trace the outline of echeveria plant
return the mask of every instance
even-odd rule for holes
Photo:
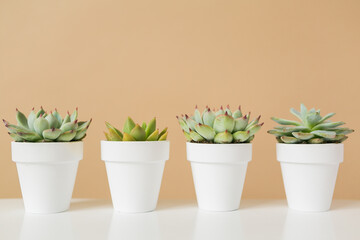
[[[268,133],[275,135],[278,142],[283,143],[294,144],[298,143],[309,144],[334,143],[340,143],[344,141],[349,137],[345,136],[350,133],[354,132],[354,130],[348,128],[338,127],[346,124],[343,122],[332,122],[328,119],[335,115],[335,113],[330,113],[322,117],[320,114],[320,110],[316,110],[313,108],[309,110],[305,107],[302,103],[299,112],[293,108],[290,109],[290,111],[293,115],[299,119],[299,121],[288,120],[272,117],[271,119],[279,124],[285,126],[278,126],[273,129],[268,131]]]
[[[61,142],[80,141],[86,136],[86,132],[92,120],[80,122],[77,120],[78,112],[77,108],[72,114],[68,113],[63,119],[56,109],[52,112],[48,113],[42,108],[36,114],[33,108],[27,118],[23,113],[16,109],[16,115],[17,125],[14,125],[3,119],[3,121],[8,130],[9,135],[17,142]]]
[[[105,122],[107,128],[109,132],[104,132],[107,141],[165,141],[168,135],[167,128],[163,129],[160,133],[156,126],[156,118],[153,118],[148,124],[144,122],[141,126],[137,124],[129,117],[128,117],[125,123],[123,128],[123,132],[122,132],[107,122]]]
[[[186,114],[179,117],[178,115],[177,118],[187,141],[191,142],[204,143],[250,143],[254,138],[254,134],[259,131],[263,123],[259,124],[260,116],[252,121],[249,121],[250,113],[243,115],[240,106],[236,111],[232,112],[229,106],[224,110],[222,106],[218,111],[211,111],[208,106],[201,114],[196,105],[194,115],[190,116]]]

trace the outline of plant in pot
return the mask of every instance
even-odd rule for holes
[[[156,120],[154,117],[148,124],[144,122],[141,126],[128,117],[123,128],[123,133],[106,121],[107,133],[105,131],[106,141],[101,141],[101,158],[105,163],[114,209],[118,211],[132,213],[153,211],[156,207],[160,189],[165,163],[169,158],[169,151],[170,143],[166,140],[168,133],[166,128],[160,132],[156,127]]]
[[[200,209],[212,211],[231,211],[239,208],[247,167],[248,163],[252,158],[252,146],[251,142],[254,138],[254,134],[259,131],[263,123],[259,123],[260,116],[249,122],[250,113],[243,115],[240,107],[232,113],[229,106],[225,109],[221,108],[217,111],[211,111],[208,106],[201,114],[196,106],[193,116],[184,115],[177,118],[187,141],[187,158],[191,163],[192,170],[198,205]]]
[[[56,109],[52,112],[48,113],[42,108],[36,113],[33,109],[27,117],[17,109],[16,114],[17,125],[11,124],[7,121],[3,120],[10,136],[15,140],[11,143],[12,153],[12,160],[16,163],[25,209],[27,212],[36,213],[53,213],[65,211],[69,208],[79,161],[83,158],[83,141],[91,121],[81,122],[77,120],[78,113],[77,108],[70,116],[69,111],[63,119]]]
[[[341,127],[345,122],[332,122],[328,120],[336,113],[330,113],[322,117],[319,110],[312,109],[308,110],[302,103],[300,112],[292,108],[290,111],[299,121],[287,120],[273,117],[272,119],[280,125],[267,132],[275,135],[278,142],[276,147],[277,153],[277,159],[281,165],[283,178],[288,204],[290,208],[303,211],[327,211],[330,207],[332,200],[339,165],[343,160],[344,150],[344,146],[342,142],[348,138],[346,135],[355,131],[348,128]]]

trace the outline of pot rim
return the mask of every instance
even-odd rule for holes
[[[146,144],[144,143],[149,144],[158,144],[166,142],[170,142],[169,140],[161,141],[112,141],[102,140],[100,141],[105,143],[112,144]]]
[[[277,160],[282,163],[308,164],[338,164],[343,162],[344,154],[344,143],[314,144],[294,144],[276,143],[276,150]]]
[[[186,145],[187,158],[189,162],[199,163],[234,164],[238,164],[247,163],[252,160],[252,143],[240,144],[202,144],[187,142]]]
[[[281,143],[276,143],[276,145],[281,145],[285,146],[283,145],[296,146],[327,146],[331,145],[329,146],[334,145],[344,145],[344,143],[330,143],[314,144],[297,144]]]
[[[170,152],[170,141],[167,140],[165,141],[109,141],[101,140],[100,144],[101,146],[101,160],[105,162],[131,163],[155,163],[164,162],[169,160]]]
[[[77,141],[65,142],[19,142],[13,141],[10,143],[14,144],[18,144],[35,145],[41,144],[54,145],[71,144],[83,143],[82,139],[81,141]]]

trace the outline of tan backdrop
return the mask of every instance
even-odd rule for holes
[[[268,118],[272,116],[290,117],[289,107],[298,107],[301,101],[310,107],[318,107],[325,113],[333,111],[338,112],[334,119],[345,121],[348,126],[356,129],[360,121],[359,101],[360,73],[360,0],[318,1],[260,1],[156,0],[152,1],[56,0],[0,0],[0,117],[15,122],[15,107],[27,113],[34,106],[38,108],[42,105],[47,109],[58,108],[62,114],[79,106],[81,119],[94,118],[85,141],[85,153],[79,169],[73,197],[110,198],[104,164],[100,160],[100,140],[104,138],[103,133],[105,120],[120,126],[128,115],[141,122],[156,116],[160,127],[168,126],[171,145],[171,158],[166,166],[160,198],[195,198],[190,166],[185,157],[185,141],[175,118],[178,114],[192,112],[196,103],[201,107],[227,105],[235,107],[240,103],[246,111],[251,110],[254,115],[262,114],[265,125],[254,141],[254,157],[249,166],[243,196],[247,198],[285,198],[280,168],[275,156],[275,139],[265,132],[275,124]],[[345,144],[345,161],[341,166],[334,197],[360,199],[360,185],[359,132],[355,132]],[[21,197],[15,164],[11,161],[10,140],[5,128],[0,126],[0,198]]]

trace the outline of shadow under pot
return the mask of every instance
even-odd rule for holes
[[[158,199],[165,163],[169,158],[169,151],[170,145],[169,141],[130,141],[126,142],[122,141],[101,141],[101,159],[105,162],[109,185],[114,209],[118,211],[132,213],[153,211],[156,207]]]
[[[75,181],[79,162],[83,157],[83,142],[34,143],[22,142],[12,142],[12,160],[16,163],[20,184],[26,212],[33,213],[54,213],[66,211],[69,208]]]
[[[250,162],[252,158],[252,143],[230,144],[213,144],[193,143],[187,142],[187,158],[191,163],[193,177],[196,193],[198,205],[200,209],[211,211],[228,211],[237,210],[239,207],[247,169],[248,162]]]
[[[343,162],[344,150],[344,144],[289,144],[277,143],[276,147],[277,151],[277,158],[281,165],[282,174],[284,183],[285,190],[289,208],[302,211],[309,211],[313,212],[326,211],[330,209],[339,166],[340,163]]]

